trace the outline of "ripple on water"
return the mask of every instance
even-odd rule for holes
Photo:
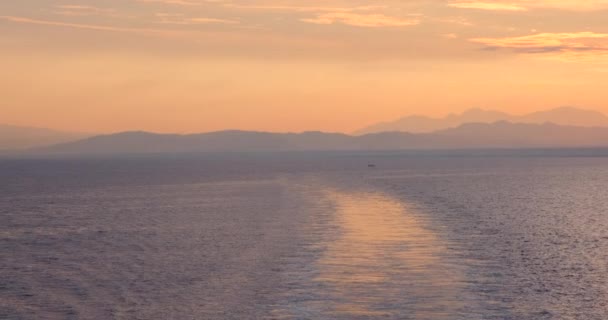
[[[274,314],[283,314],[283,318],[352,319],[384,318],[393,319],[455,319],[465,306],[463,281],[464,271],[452,263],[451,255],[454,247],[444,241],[430,227],[424,217],[395,199],[379,193],[355,191],[351,192],[334,189],[324,189],[319,196],[325,197],[331,204],[333,213],[330,220],[316,226],[309,234],[322,240],[314,245],[321,249],[313,263],[309,278],[293,282],[291,293],[300,297],[289,299],[289,305],[280,306],[289,310],[276,310]]]

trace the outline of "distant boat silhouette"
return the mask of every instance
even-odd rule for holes
[[[368,164],[368,167],[370,168],[374,168],[377,166],[374,164]]]

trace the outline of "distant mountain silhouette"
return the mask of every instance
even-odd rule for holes
[[[461,114],[451,114],[443,118],[433,118],[415,115],[402,118],[392,122],[385,122],[372,125],[355,132],[358,135],[381,132],[396,131],[415,133],[427,133],[445,129],[457,127],[463,124],[470,123],[493,123],[499,121],[507,121],[515,123],[533,123],[540,124],[548,122],[554,123],[559,125],[572,126],[599,127],[608,127],[608,117],[599,112],[569,107],[562,107],[545,111],[536,112],[520,116],[511,115],[502,112],[485,110],[476,108],[468,110]]]
[[[308,150],[353,149],[352,137],[344,134],[335,133],[307,132],[298,134],[292,133],[277,133],[255,132],[232,130],[198,134],[181,135],[177,134],[158,134],[139,131],[97,136],[75,142],[62,144],[40,149],[53,152],[100,153],[124,153],[178,152],[219,151],[264,151],[297,150]]]
[[[415,134],[399,132],[388,132],[358,136],[335,133],[307,132],[303,133],[273,133],[238,131],[225,131],[191,135],[159,134],[143,132],[130,132],[92,137],[87,139],[34,150],[45,153],[147,153],[192,152],[243,151],[294,151],[317,150],[376,150],[500,148],[563,147],[608,147],[608,128],[590,127],[562,126],[550,123],[542,124],[518,124],[503,121],[490,124],[482,123],[465,124],[455,128],[429,133]]]
[[[44,146],[78,140],[91,136],[90,134],[66,132],[42,128],[38,128],[4,125],[0,124],[0,150],[7,149],[20,149]]]

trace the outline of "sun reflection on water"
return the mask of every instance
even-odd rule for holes
[[[382,194],[361,192],[347,193],[334,190],[326,190],[325,195],[334,203],[336,210],[335,223],[338,227],[339,236],[325,245],[325,251],[317,262],[318,274],[314,281],[327,288],[328,292],[324,308],[334,318],[349,318],[390,317],[425,319],[439,319],[453,317],[462,306],[461,285],[463,276],[461,270],[450,264],[447,258],[447,244],[434,233],[423,219],[398,201]]]

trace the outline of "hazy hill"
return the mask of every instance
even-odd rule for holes
[[[298,134],[292,133],[273,133],[238,131],[225,131],[200,134],[184,135],[158,134],[142,132],[131,132],[93,137],[75,142],[36,149],[35,152],[62,153],[142,153],[236,151],[350,150],[438,149],[561,147],[608,147],[608,128],[564,126],[549,123],[543,124],[517,124],[506,122],[498,122],[492,124],[478,123],[462,125],[456,128],[448,129],[432,133],[415,134],[399,132],[389,132],[356,136],[333,133],[307,132]]]
[[[90,135],[91,134],[65,132],[41,128],[34,128],[17,126],[5,125],[0,124],[0,150],[7,149],[20,149],[36,147],[67,142],[82,139]]]
[[[499,121],[507,121],[515,123],[533,123],[540,124],[548,122],[567,126],[608,127],[608,117],[600,112],[581,109],[570,107],[561,107],[559,108],[517,116],[501,112],[478,109],[471,109],[461,114],[452,114],[442,118],[433,118],[415,115],[402,118],[392,122],[386,122],[375,124],[357,131],[354,133],[359,135],[371,133],[394,131],[398,131],[416,133],[426,133],[456,127],[468,123],[493,123]]]
[[[562,107],[550,110],[536,112],[511,119],[512,122],[532,123],[538,123],[551,122],[557,124],[575,126],[600,127],[608,127],[608,117],[602,113],[596,111],[580,109],[571,107]]]
[[[142,152],[146,153],[157,152],[187,152],[210,151],[254,151],[311,150],[350,149],[354,148],[352,137],[344,134],[338,134],[315,132],[307,132],[298,134],[288,133],[276,133],[239,131],[234,130],[197,134],[182,135],[174,134],[158,134],[146,132],[127,132],[109,135],[97,136],[75,142],[57,145],[46,148],[37,149],[43,151],[77,153],[119,153]]]

